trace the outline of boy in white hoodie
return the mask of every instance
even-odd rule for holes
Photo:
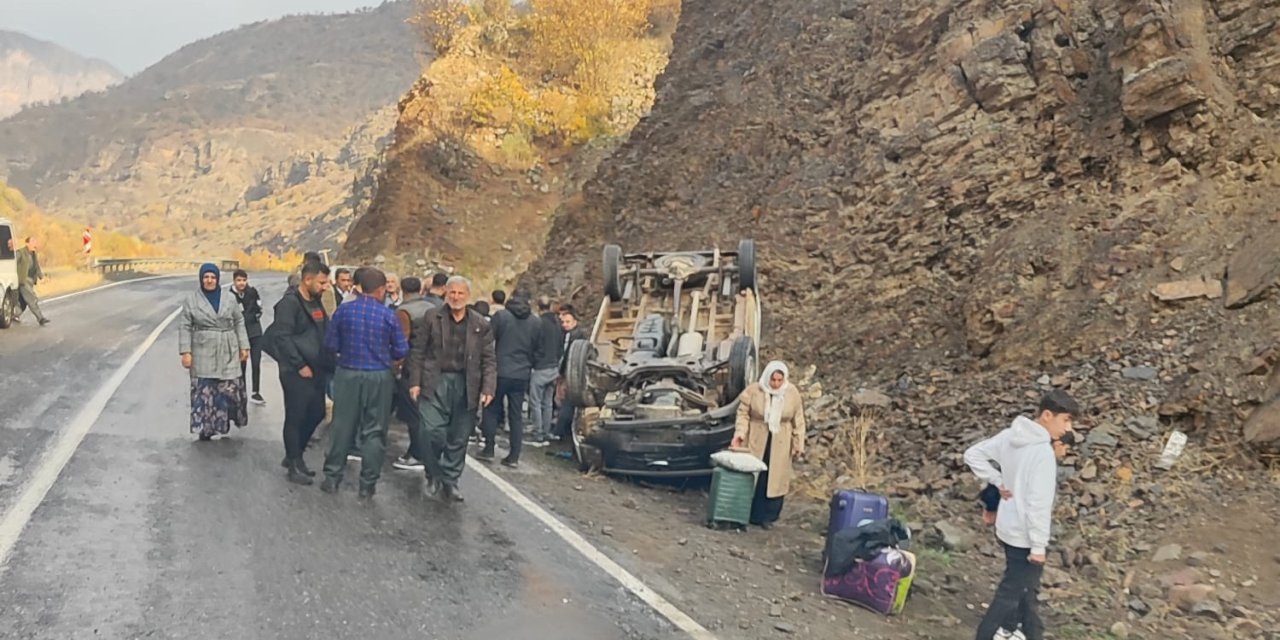
[[[1006,554],[1006,570],[988,610],[977,631],[976,640],[992,640],[1005,620],[1020,620],[1026,640],[1043,640],[1044,628],[1037,612],[1037,598],[1049,539],[1057,481],[1053,443],[1071,430],[1074,417],[1079,413],[1078,404],[1065,392],[1055,389],[1043,397],[1035,420],[1020,416],[1005,430],[970,447],[964,454],[964,461],[980,479],[999,487],[1002,499],[996,521],[997,536]]]

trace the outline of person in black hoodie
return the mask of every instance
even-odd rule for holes
[[[246,330],[250,345],[250,362],[241,362],[242,378],[246,376],[248,364],[252,364],[252,394],[249,400],[259,405],[264,405],[265,401],[261,394],[261,338],[263,331],[261,320],[263,312],[260,295],[255,287],[250,286],[247,272],[238,268],[233,274],[233,284],[230,291],[242,308]]]
[[[539,354],[531,374],[529,392],[529,403],[532,423],[524,443],[532,446],[544,446],[554,426],[553,409],[556,384],[558,377],[564,335],[558,315],[551,310],[551,300],[546,296],[541,296],[537,304],[540,320],[538,339],[540,343]]]
[[[485,441],[483,450],[476,456],[483,460],[493,460],[497,431],[505,416],[510,426],[511,438],[510,454],[501,463],[509,467],[517,466],[523,443],[523,404],[533,368],[540,356],[540,341],[541,319],[532,315],[527,296],[517,293],[511,297],[503,310],[495,313],[491,321],[494,336],[497,365],[497,386],[494,400],[485,410],[482,423],[482,430]]]
[[[329,317],[321,301],[322,292],[329,287],[329,268],[321,262],[309,262],[303,267],[299,287],[285,295],[274,307],[274,322],[267,332],[271,354],[279,363],[279,377],[284,397],[285,411],[283,434],[285,457],[281,464],[288,470],[288,480],[297,484],[309,485],[316,474],[307,467],[302,453],[325,415],[325,383],[333,364],[324,347],[324,338]]]

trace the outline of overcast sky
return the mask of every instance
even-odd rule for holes
[[[188,43],[244,24],[294,13],[319,13],[344,12],[356,8],[380,4],[380,0],[0,0],[0,29],[19,31],[40,39],[51,41],[79,54],[107,61],[128,75],[134,74]]]

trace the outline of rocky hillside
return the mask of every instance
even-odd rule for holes
[[[50,103],[76,97],[86,92],[103,90],[123,79],[122,74],[106,62],[82,57],[55,44],[33,38],[17,32],[0,30],[0,119],[8,117],[29,104]]]
[[[552,214],[563,202],[574,200],[600,160],[616,147],[649,109],[654,96],[653,81],[665,64],[677,5],[670,0],[555,0],[536,2],[517,12],[505,0],[471,4],[458,0],[420,0],[416,19],[440,53],[398,105],[394,145],[387,150],[367,213],[353,225],[343,250],[348,260],[365,260],[380,255],[421,268],[457,268],[479,278],[485,286],[511,283],[544,245]],[[590,48],[599,65],[588,80],[564,48]],[[630,11],[633,28],[612,28],[607,25],[623,22]],[[444,26],[449,35],[445,43],[438,34]],[[441,16],[458,16],[456,24]]]
[[[285,245],[301,241],[338,243],[346,225],[333,221],[351,214],[352,185],[360,180],[389,137],[392,121],[385,110],[419,77],[418,42],[406,21],[409,2],[391,2],[374,9],[345,15],[297,16],[249,25],[188,45],[118,86],[62,104],[29,109],[0,123],[0,173],[44,207],[90,219],[109,221],[146,238],[205,251]]]
[[[1162,630],[1206,627],[1184,637],[1254,637],[1235,633],[1249,617],[1202,616],[1173,623],[1144,617],[1164,592],[1153,580],[1127,613],[1129,583],[1148,579],[1141,561],[1165,528],[1181,526],[1197,496],[1222,494],[1270,500],[1255,444],[1279,438],[1275,337],[1280,328],[1273,288],[1280,273],[1280,73],[1280,2],[1237,0],[974,0],[941,3],[923,0],[686,2],[652,112],[555,221],[545,253],[526,279],[536,287],[570,292],[585,283],[580,302],[597,296],[600,244],[615,241],[632,250],[732,246],[743,236],[761,244],[764,299],[769,306],[769,354],[815,368],[809,389],[814,439],[804,476],[820,497],[839,476],[849,485],[848,420],[871,409],[875,419],[873,486],[905,499],[922,522],[972,522],[974,487],[958,460],[967,443],[1000,427],[1050,385],[1068,388],[1085,403],[1084,442],[1065,462],[1058,565],[1082,574],[1058,584],[1080,609],[1067,613],[1095,631],[1118,619]],[[1175,427],[1192,435],[1186,454],[1169,472],[1153,467],[1167,435]],[[959,570],[938,578],[954,591],[971,588]]]

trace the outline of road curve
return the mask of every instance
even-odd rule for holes
[[[358,502],[349,483],[337,497],[286,483],[280,465],[281,400],[273,362],[264,357],[266,407],[251,407],[250,425],[226,438],[200,444],[186,431],[187,381],[176,357],[176,327],[170,324],[124,379],[28,521],[17,522],[15,502],[49,470],[50,451],[67,438],[68,424],[175,308],[193,277],[136,282],[48,303],[52,324],[42,329],[29,322],[0,333],[0,529],[21,526],[0,578],[0,638],[385,638],[602,640],[683,638],[688,637],[476,473],[464,475],[465,505],[447,505],[422,495],[419,475],[387,469],[373,503]],[[256,279],[268,304],[280,297],[284,279],[277,274]],[[321,442],[307,453],[311,466],[319,469]]]

